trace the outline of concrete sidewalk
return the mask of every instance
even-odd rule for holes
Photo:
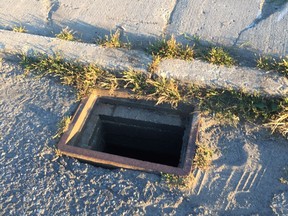
[[[29,33],[53,37],[60,32],[62,28],[68,27],[77,32],[78,37],[85,42],[94,42],[98,37],[102,37],[117,29],[122,31],[122,39],[130,41],[135,47],[145,48],[149,42],[151,42],[166,34],[174,34],[181,41],[190,43],[196,37],[202,41],[255,52],[263,54],[273,54],[277,56],[283,56],[288,55],[288,4],[287,0],[277,0],[273,1],[267,0],[242,0],[238,1],[226,0],[216,0],[212,1],[204,0],[168,0],[164,1],[148,0],[131,1],[125,0],[114,0],[110,1],[90,0],[77,1],[65,0],[8,0],[0,2],[0,29],[10,29],[14,26],[21,25],[25,27]]]

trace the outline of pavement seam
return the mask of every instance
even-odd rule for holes
[[[53,13],[55,13],[59,8],[59,6],[60,4],[58,0],[46,0],[47,8],[46,7],[47,11],[47,15],[46,19],[49,25],[52,26],[53,24],[53,17],[52,19]]]

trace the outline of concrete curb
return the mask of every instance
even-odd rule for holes
[[[158,72],[163,76],[173,77],[183,81],[191,82],[200,85],[208,86],[212,86],[218,88],[228,88],[239,89],[252,94],[257,93],[268,96],[279,97],[288,97],[288,79],[276,73],[263,71],[256,69],[245,67],[241,67],[235,66],[231,67],[227,67],[215,65],[205,62],[199,60],[195,60],[191,62],[175,59],[169,59],[167,60],[163,60],[160,64]]]
[[[94,44],[88,44],[79,42],[67,41],[56,38],[52,38],[48,37],[10,31],[0,30],[0,53],[9,54],[26,54],[29,56],[33,56],[35,52],[44,53],[48,55],[53,55],[60,52],[62,56],[68,60],[77,60],[86,63],[94,63],[106,69],[111,70],[123,71],[130,68],[144,72],[147,72],[147,65],[152,61],[152,57],[147,55],[142,51],[122,49],[105,48]]]
[[[61,53],[67,60],[77,60],[86,63],[94,63],[108,70],[121,71],[132,69],[146,73],[148,66],[152,61],[152,57],[142,51],[110,48],[104,48],[98,45],[67,41],[59,39],[22,33],[0,30],[0,54],[16,54],[23,53],[31,56],[36,52],[44,53],[50,55],[57,53]],[[257,93],[268,96],[279,97],[288,97],[288,79],[276,73],[270,73],[256,69],[245,67],[240,67],[236,66],[230,67],[219,66],[198,60],[191,61],[191,62],[175,59],[166,59],[161,62],[157,73],[161,75],[176,78],[185,82],[191,82],[196,84],[221,88],[230,88],[242,90],[252,94]]]

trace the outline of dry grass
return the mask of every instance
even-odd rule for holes
[[[85,65],[78,62],[71,62],[65,61],[65,59],[58,54],[55,56],[49,56],[42,54],[37,54],[34,58],[25,56],[22,56],[21,64],[24,66],[26,74],[32,72],[36,75],[41,76],[48,75],[59,78],[61,80],[62,84],[69,85],[76,87],[79,99],[83,96],[87,95],[92,89],[97,87],[111,90],[111,91],[115,90],[118,86],[118,81],[115,75],[108,72],[93,64]]]
[[[261,56],[257,61],[257,67],[264,70],[271,71],[276,71],[283,74],[287,77],[288,77],[288,56],[284,57],[285,58],[280,58],[277,60],[274,58],[270,56]]]
[[[59,54],[53,57],[39,54],[32,58],[23,55],[21,62],[25,69],[26,73],[30,71],[39,76],[47,75],[56,77],[64,84],[74,86],[77,90],[79,99],[84,96],[90,93],[90,90],[97,88],[104,88],[113,91],[118,88],[129,88],[134,92],[142,95],[149,99],[157,100],[156,104],[168,103],[175,109],[180,102],[192,103],[197,102],[200,106],[201,110],[210,112],[220,119],[230,119],[231,125],[235,125],[241,120],[246,120],[261,123],[265,123],[269,122],[269,126],[274,131],[278,131],[287,136],[287,102],[282,98],[268,98],[258,95],[252,95],[244,92],[231,89],[222,90],[218,89],[209,89],[193,85],[185,84],[173,79],[161,77],[145,75],[140,72],[131,70],[122,73],[122,78],[118,78],[113,74],[104,70],[96,65],[84,65],[77,62],[66,62]]]
[[[157,101],[156,105],[161,104],[165,102],[170,103],[173,108],[177,107],[179,102],[181,102],[183,98],[179,90],[179,85],[177,81],[171,78],[159,77],[154,80],[150,79],[146,81],[151,87],[149,88],[152,88],[152,93],[151,93],[147,96],[152,99],[156,99]]]
[[[222,48],[220,47],[213,47],[211,49],[206,57],[209,62],[213,64],[222,65],[228,66],[228,67],[233,65],[235,64],[235,60],[229,55],[229,53]]]
[[[158,55],[153,55],[153,59],[151,64],[149,64],[148,69],[148,70],[150,73],[154,73],[158,70],[160,62],[161,62],[161,57]]]
[[[111,32],[109,36],[107,35],[104,36],[106,37],[102,40],[97,41],[98,44],[104,47],[113,48],[129,48],[130,46],[130,44],[121,42],[120,38],[121,32],[118,30],[117,30],[113,33]]]
[[[265,124],[267,126],[270,128],[271,128],[272,133],[274,133],[276,131],[281,133],[284,137],[288,138],[288,109],[287,102],[286,106],[284,106],[282,111],[276,114],[269,123]]]
[[[197,147],[195,156],[193,162],[193,168],[197,168],[202,170],[206,170],[207,169],[211,166],[212,162],[213,150],[209,147],[207,145],[203,145],[197,144]]]
[[[63,40],[71,41],[75,41],[75,35],[74,37],[75,32],[74,32],[67,27],[63,29],[62,30],[59,34],[54,35],[57,36],[55,37]]]
[[[132,90],[134,92],[138,94],[144,94],[144,93],[147,89],[148,85],[147,84],[147,76],[141,72],[133,71],[134,70],[131,70],[123,72],[123,76],[122,78],[125,83],[124,88],[128,88]]]
[[[170,174],[162,173],[162,181],[170,188],[180,189],[183,190],[191,188],[193,186],[195,177],[194,177],[192,173],[191,173],[187,176],[181,176]]]
[[[149,50],[153,56],[158,56],[161,58],[174,58],[186,60],[193,60],[194,54],[194,52],[192,48],[188,46],[184,47],[181,43],[177,43],[177,42],[173,35],[172,35],[170,39],[168,40],[163,39],[152,45],[151,45]]]
[[[58,138],[66,131],[68,130],[68,127],[71,121],[71,117],[67,116],[65,116],[58,124],[58,130],[56,134],[52,137],[53,139]]]
[[[28,32],[24,26],[20,25],[21,26],[14,26],[12,30],[12,31],[21,33],[25,33]]]

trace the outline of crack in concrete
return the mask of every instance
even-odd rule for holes
[[[180,0],[175,0],[174,6],[167,20],[167,22],[165,26],[164,26],[162,31],[165,36],[168,26],[172,23],[172,19],[176,10],[176,8]]]
[[[233,45],[234,46],[236,46],[240,38],[244,32],[248,30],[253,28],[261,22],[270,17],[271,15],[280,10],[286,10],[288,5],[287,0],[262,0],[260,3],[260,8],[257,17],[246,27],[239,32],[237,37]],[[286,14],[285,12],[284,15]]]
[[[53,13],[57,11],[60,5],[58,0],[48,0],[46,1],[47,3],[46,7],[48,12],[47,11],[47,15],[46,19],[48,23],[48,25],[52,25],[53,24],[53,20],[52,17]]]

